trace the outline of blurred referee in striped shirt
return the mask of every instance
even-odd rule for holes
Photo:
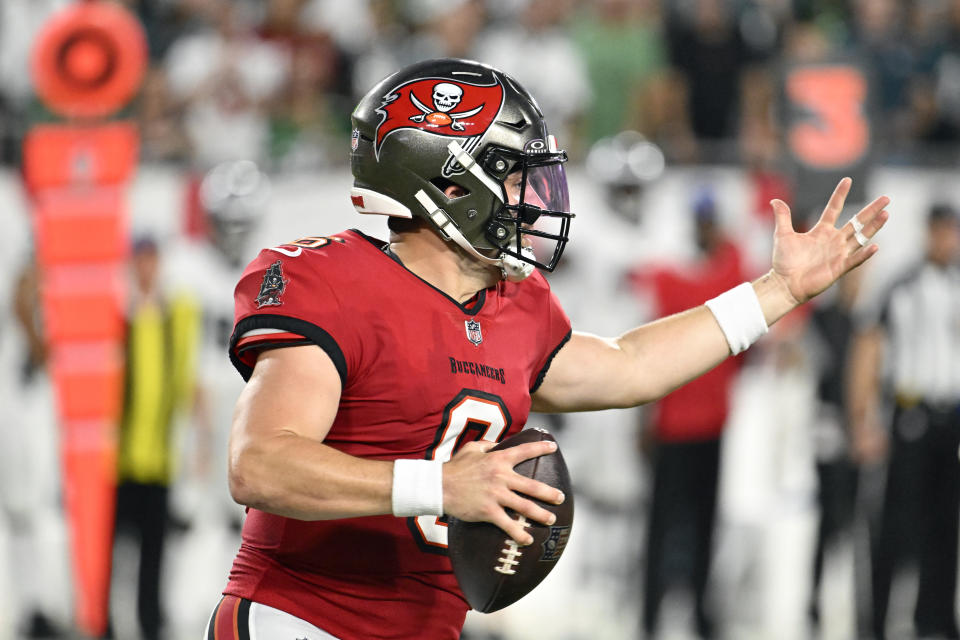
[[[915,633],[922,638],[960,638],[955,617],[960,489],[960,303],[960,220],[954,208],[938,203],[929,211],[927,245],[924,259],[890,287],[873,317],[865,318],[853,343],[849,384],[853,455],[865,466],[887,461],[887,477],[882,509],[872,540],[872,637],[882,639],[888,636],[886,619],[892,584],[902,567],[917,567],[919,582],[914,617]]]

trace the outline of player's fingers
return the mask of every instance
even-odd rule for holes
[[[878,245],[870,244],[859,249],[852,254],[847,260],[846,265],[848,271],[860,266],[864,262],[875,254],[879,249]]]
[[[480,450],[481,452],[485,453],[492,449],[497,444],[494,442],[485,440],[476,441],[476,448]]]
[[[875,200],[860,211],[855,217],[863,226],[863,233],[871,237],[880,230],[889,218],[889,213],[885,208],[890,199],[886,197],[882,197]]]
[[[775,199],[770,202],[773,209],[775,226],[776,231],[786,230],[791,232],[793,229],[791,212],[789,207],[783,200]]]
[[[845,200],[852,184],[852,179],[848,177],[844,177],[838,184],[830,198],[825,208],[821,217],[821,221],[834,226],[839,215],[843,208]]]
[[[889,212],[884,209],[877,211],[872,210],[867,213],[862,212],[852,217],[845,226],[845,228],[848,234],[847,238],[854,250],[867,244],[885,224],[889,218]]]
[[[469,453],[473,451],[485,453],[495,446],[496,443],[485,440],[478,440],[465,443],[458,453]]]
[[[551,504],[562,504],[566,497],[563,492],[547,484],[515,473],[508,486],[511,490]]]
[[[557,448],[556,442],[550,441],[536,441],[522,444],[502,450],[502,452],[507,460],[514,466],[526,460],[555,452]]]
[[[546,525],[551,525],[556,521],[556,517],[553,513],[537,504],[531,500],[512,492],[510,492],[501,502],[502,506],[509,508],[528,519]]]
[[[890,198],[886,196],[881,196],[865,206],[857,213],[856,217],[865,225],[869,224],[873,217],[880,213],[890,202]]]
[[[515,519],[510,517],[503,508],[497,508],[489,520],[493,524],[497,526],[505,532],[508,536],[519,544],[525,546],[533,543],[533,538],[531,534],[525,530],[530,524],[526,517],[521,514]]]
[[[876,199],[864,207],[848,221],[847,225],[851,225],[850,234],[853,235],[858,231],[866,234],[870,237],[880,229],[889,217],[888,213],[885,209],[886,205],[891,201],[887,196],[881,196]]]

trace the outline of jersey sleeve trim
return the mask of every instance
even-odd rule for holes
[[[277,345],[285,343],[300,344],[311,341],[296,333],[270,329],[261,333],[257,330],[246,333],[238,339],[235,349],[239,355],[251,349],[264,349],[268,343],[272,345]]]
[[[539,389],[550,366],[555,356],[560,350],[570,339],[572,335],[572,330],[569,330],[559,343],[553,350],[548,357],[544,365],[539,372],[533,385],[530,390],[531,396]]]
[[[253,367],[239,356],[242,352],[255,347],[259,349],[272,348],[268,343],[275,342],[277,347],[294,346],[301,344],[312,343],[324,350],[331,359],[339,375],[342,386],[346,386],[348,372],[345,358],[342,351],[334,338],[323,329],[305,320],[276,314],[259,314],[246,317],[238,322],[230,341],[229,355],[232,363],[246,382],[252,374]],[[256,337],[269,338],[271,334],[261,334],[260,329],[270,329],[302,336],[304,341],[258,341],[242,340],[252,331]]]

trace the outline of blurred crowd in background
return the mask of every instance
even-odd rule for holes
[[[126,0],[147,30],[150,66],[137,98],[116,117],[139,124],[141,168],[131,188],[133,269],[129,321],[132,353],[136,326],[157,333],[157,310],[196,320],[196,353],[184,357],[196,370],[178,379],[178,409],[164,418],[159,468],[121,467],[120,524],[115,560],[111,633],[117,638],[197,640],[226,578],[244,512],[226,494],[226,438],[233,402],[242,384],[227,359],[234,282],[257,247],[353,227],[383,237],[383,220],[359,219],[348,205],[350,111],[371,86],[406,63],[448,55],[482,60],[516,77],[536,97],[561,145],[568,150],[574,220],[570,247],[550,281],[578,329],[614,336],[632,325],[700,302],[768,268],[772,223],[766,203],[775,196],[796,204],[798,227],[814,203],[824,203],[839,174],[824,189],[803,187],[787,137],[790,68],[835,62],[858,69],[870,89],[852,112],[826,112],[831,125],[869,118],[868,172],[852,166],[863,194],[892,196],[894,217],[879,239],[884,251],[866,269],[783,321],[765,339],[712,378],[652,408],[529,420],[556,432],[577,486],[577,523],[563,563],[534,594],[495,616],[469,615],[464,637],[473,640],[624,640],[640,637],[781,640],[809,638],[928,637],[957,638],[953,612],[914,610],[914,601],[956,600],[956,571],[928,586],[929,567],[901,571],[931,540],[911,533],[924,515],[900,512],[891,529],[883,527],[888,452],[896,447],[867,426],[908,415],[907,444],[924,442],[920,408],[957,433],[960,382],[935,398],[882,395],[864,382],[855,417],[848,406],[849,358],[861,334],[897,336],[904,323],[941,340],[923,358],[947,357],[938,379],[960,380],[960,282],[956,277],[960,154],[960,0]],[[66,0],[3,0],[0,4],[0,235],[0,296],[7,311],[0,320],[0,639],[70,637],[70,583],[58,474],[56,419],[43,373],[45,356],[29,230],[29,207],[18,182],[22,139],[33,124],[57,119],[35,98],[27,71],[31,41],[41,25]],[[942,283],[953,306],[898,303],[956,324],[926,329],[889,310],[887,288],[930,261],[932,238],[947,238],[935,252],[951,276]],[[898,471],[901,505],[931,492],[918,477],[935,464],[947,469],[934,486],[956,486],[956,445],[936,462],[920,457]],[[938,543],[954,549],[933,562],[956,569],[956,497],[950,493],[935,527]],[[148,500],[128,485],[144,478],[167,489]],[[812,111],[843,103],[841,95],[805,96]],[[127,375],[166,381],[167,370],[130,367]],[[893,343],[901,366],[921,347]],[[861,376],[891,367],[861,356]],[[884,567],[879,586],[870,566]]]
[[[953,162],[960,129],[960,5],[950,0],[362,0],[126,0],[147,28],[151,69],[139,97],[126,114],[141,123],[143,160],[170,162],[200,168],[241,156],[277,169],[316,168],[344,163],[351,108],[367,89],[398,66],[429,57],[464,57],[486,61],[511,73],[537,97],[562,142],[575,159],[582,159],[592,143],[626,129],[636,130],[661,147],[670,163],[734,161],[750,164],[776,164],[781,144],[776,103],[780,70],[793,62],[845,59],[857,61],[873,81],[869,105],[876,127],[875,148],[884,162]],[[31,36],[60,0],[7,0],[0,11],[0,114],[3,162],[17,162],[18,143],[30,123],[46,117],[32,95],[25,68]]]

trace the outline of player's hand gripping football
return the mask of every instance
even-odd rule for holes
[[[488,452],[496,443],[485,441],[476,441],[464,445],[443,468],[443,496],[445,513],[470,522],[486,521],[498,526],[520,545],[530,544],[533,538],[518,521],[508,515],[504,508],[509,508],[531,520],[550,525],[555,521],[554,515],[528,498],[532,497],[547,503],[560,504],[564,501],[564,493],[548,485],[516,473],[513,468],[525,460],[554,452],[557,443],[544,441],[527,443],[497,451]]]
[[[797,233],[793,228],[790,209],[783,201],[776,199],[771,202],[775,219],[772,275],[780,280],[797,305],[805,302],[827,288],[848,271],[858,266],[877,252],[878,246],[866,243],[883,227],[890,215],[884,208],[891,200],[885,196],[879,197],[863,208],[848,222],[837,229],[836,223],[852,183],[851,178],[843,178],[835,189],[816,225],[805,233]]]

